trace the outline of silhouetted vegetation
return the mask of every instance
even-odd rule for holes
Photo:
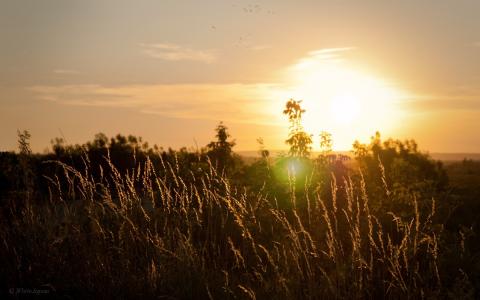
[[[333,153],[330,134],[323,132],[320,139],[321,153],[319,157],[311,157],[312,137],[302,128],[300,101],[290,100],[284,110],[291,124],[287,144],[291,148],[288,156],[272,157],[260,138],[259,157],[253,163],[245,163],[233,150],[235,144],[223,122],[216,127],[214,140],[201,149],[164,149],[155,145],[151,146],[140,137],[119,135],[110,138],[99,132],[92,141],[79,145],[69,145],[61,138],[52,139],[52,153],[34,155],[29,148],[29,132],[19,132],[19,152],[0,152],[0,263],[2,270],[0,277],[5,294],[13,287],[31,287],[47,289],[54,295],[77,298],[90,298],[249,299],[319,299],[342,298],[369,299],[450,298],[472,299],[480,297],[480,248],[478,216],[480,212],[480,162],[467,160],[444,165],[419,150],[415,141],[385,140],[377,133],[367,145],[355,141],[351,158]]]
[[[289,152],[291,156],[296,157],[307,157],[310,155],[312,140],[311,135],[305,132],[301,122],[302,120],[302,114],[306,111],[301,108],[301,100],[297,101],[293,99],[291,99],[287,102],[285,110],[282,112],[289,117],[288,118],[290,123],[290,129],[288,138],[286,142],[290,147]]]

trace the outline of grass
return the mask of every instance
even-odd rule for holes
[[[307,183],[299,188],[291,177],[288,205],[278,206],[279,200],[262,190],[253,192],[235,188],[211,166],[207,172],[180,177],[177,166],[163,163],[163,173],[158,175],[148,159],[129,172],[121,175],[111,162],[105,176],[94,179],[88,169],[82,173],[60,162],[50,162],[62,167],[63,176],[47,178],[51,184],[49,200],[43,204],[30,201],[11,204],[5,213],[0,231],[3,278],[8,287],[22,286],[47,287],[58,294],[73,297],[188,299],[293,299],[436,298],[443,295],[439,264],[441,228],[432,224],[436,203],[432,200],[430,213],[421,216],[415,196],[408,200],[415,214],[412,218],[401,218],[393,213],[378,215],[371,212],[364,179],[346,178],[338,184],[333,177],[327,198],[320,188]],[[388,197],[388,186],[384,183],[385,197]]]

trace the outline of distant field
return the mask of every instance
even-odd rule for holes
[[[445,161],[457,161],[465,159],[480,160],[480,153],[430,153],[431,156],[435,159]]]
[[[431,157],[436,160],[449,161],[459,161],[465,159],[480,160],[480,153],[430,153]],[[248,150],[246,151],[237,151],[238,154],[245,158],[255,157],[259,157],[259,151],[252,151]],[[282,153],[288,153],[284,150],[270,150],[270,156],[276,156]],[[347,155],[351,156],[352,153],[348,151],[339,151],[334,153],[340,154]],[[312,157],[318,156],[321,152],[316,152],[312,152]]]

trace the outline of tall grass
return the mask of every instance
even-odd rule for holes
[[[436,209],[433,201],[429,215],[420,215],[416,198],[409,199],[415,213],[413,218],[404,219],[394,214],[376,216],[371,211],[364,181],[347,178],[340,184],[332,179],[329,197],[321,197],[321,190],[308,184],[299,192],[293,182],[290,189],[290,207],[279,207],[275,198],[261,191],[254,193],[232,187],[228,179],[217,173],[212,166],[201,174],[193,172],[186,177],[179,176],[178,167],[162,161],[162,174],[158,174],[149,160],[122,175],[108,159],[109,167],[99,178],[92,177],[88,160],[82,173],[60,162],[49,162],[60,165],[63,175],[50,178],[50,193],[48,203],[36,204],[30,201],[23,206],[15,206],[5,217],[0,232],[2,262],[7,286],[48,286],[59,293],[80,298],[91,296],[111,298],[123,297],[221,299],[273,299],[390,298],[397,299],[438,297],[442,286],[438,269],[439,241],[431,221]]]

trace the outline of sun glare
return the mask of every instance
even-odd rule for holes
[[[357,70],[345,61],[337,59],[332,53],[316,52],[299,62],[287,71],[290,84],[290,88],[283,93],[287,98],[303,99],[302,105],[307,111],[303,118],[304,128],[316,138],[320,132],[325,130],[333,134],[334,150],[342,150],[351,149],[352,142],[357,139],[365,141],[378,130],[385,133],[391,133],[394,128],[399,125],[402,114],[398,104],[404,98],[406,94],[387,81]],[[316,142],[314,149],[319,148]]]
[[[346,94],[342,94],[332,98],[330,105],[331,115],[334,120],[339,124],[349,124],[353,122],[357,118],[359,114],[360,104],[360,100],[354,95]]]

